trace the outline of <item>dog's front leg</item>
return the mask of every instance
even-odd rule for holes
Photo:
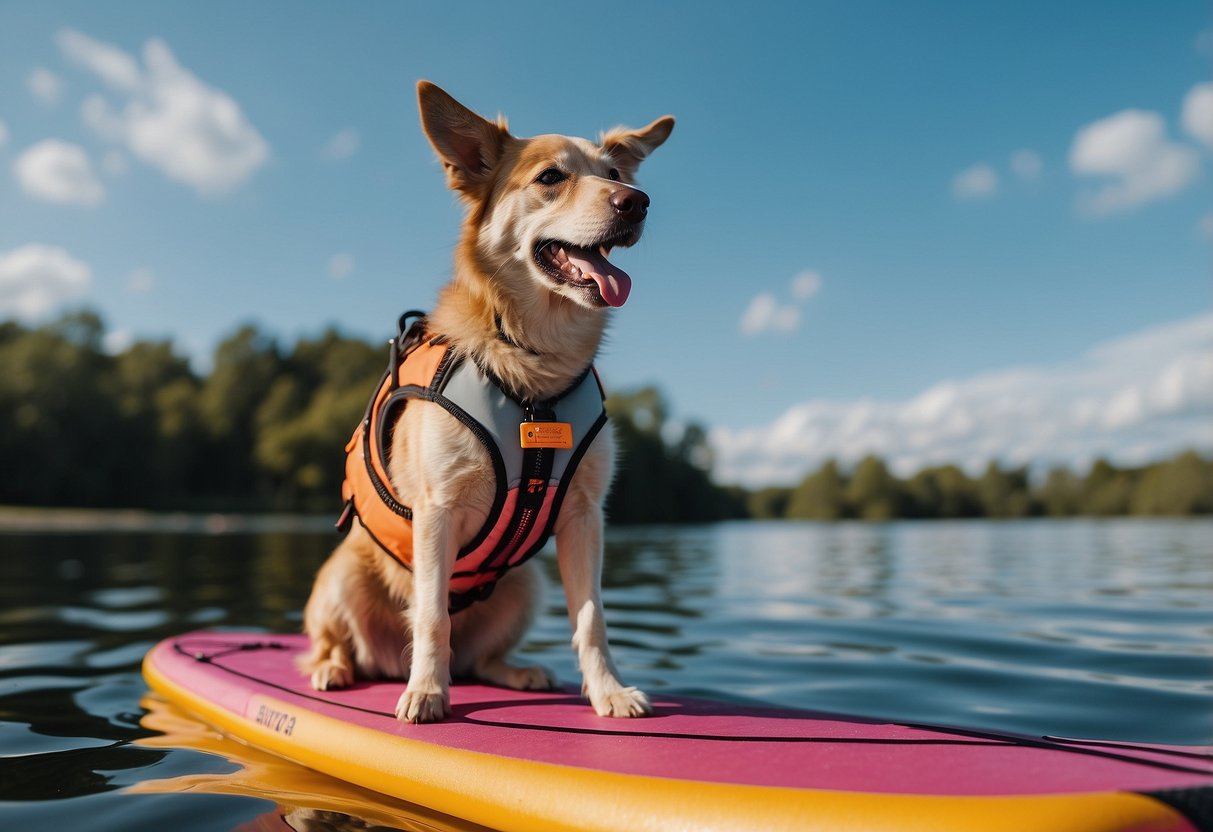
[[[581,505],[567,506],[562,510],[562,523],[557,531],[557,557],[573,632],[573,644],[583,679],[582,690],[599,716],[630,717],[649,715],[652,711],[647,695],[636,688],[623,685],[610,654],[601,599],[600,580],[603,557],[602,510],[596,502],[582,500]]]
[[[410,622],[412,651],[409,682],[396,707],[396,717],[402,721],[416,723],[439,721],[450,713],[449,694],[451,649],[448,604],[449,581],[456,554],[456,547],[451,530],[452,517],[449,510],[434,506],[427,506],[414,512],[414,554],[413,597],[408,612]]]

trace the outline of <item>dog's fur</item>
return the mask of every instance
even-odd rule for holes
[[[598,142],[553,135],[522,139],[511,136],[503,119],[491,123],[470,111],[433,84],[417,85],[422,126],[445,168],[448,183],[468,207],[455,255],[454,274],[430,317],[430,331],[448,336],[452,349],[478,360],[519,396],[544,401],[566,389],[595,358],[607,320],[604,296],[589,280],[561,280],[539,266],[540,243],[553,239],[585,247],[632,245],[641,235],[644,211],[623,218],[618,193],[647,197],[629,186],[641,161],[668,137],[675,121],[667,116],[638,131],[616,127]],[[490,597],[452,616],[447,611],[449,579],[457,552],[482,527],[492,504],[496,482],[488,455],[473,435],[438,405],[418,400],[402,411],[393,433],[389,472],[394,489],[414,511],[414,571],[404,570],[356,523],[319,572],[305,611],[305,627],[313,647],[300,664],[318,690],[347,686],[357,677],[408,679],[395,711],[403,722],[434,722],[449,714],[449,678],[469,677],[517,689],[547,689],[556,683],[546,668],[514,666],[505,660],[531,623],[542,594],[542,577],[533,560],[507,573]],[[600,596],[603,537],[602,505],[613,471],[613,445],[609,429],[600,432],[571,480],[555,528],[557,556],[586,697],[602,716],[639,716],[652,712],[645,693],[623,684],[610,656]],[[565,177],[555,183],[539,181],[553,168]]]

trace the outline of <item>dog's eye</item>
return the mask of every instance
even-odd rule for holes
[[[608,173],[608,177],[615,182],[620,180],[620,174],[617,169],[611,168]]]
[[[558,169],[554,168],[550,168],[545,170],[536,178],[536,182],[549,186],[554,185],[566,179],[567,175]]]

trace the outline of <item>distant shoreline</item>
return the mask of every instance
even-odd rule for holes
[[[315,514],[295,514],[269,513],[247,514],[224,512],[155,511],[140,509],[44,508],[13,506],[0,506],[0,533],[40,532],[63,533],[108,531],[120,532],[226,534],[279,532],[298,533],[334,532],[335,513]]]
[[[103,532],[192,534],[210,535],[279,533],[298,534],[336,533],[333,513],[316,514],[157,511],[142,509],[121,509],[0,506],[0,535],[29,533],[52,534],[94,533]],[[827,525],[902,523],[1013,523],[1085,521],[1165,521],[1206,520],[1208,516],[1076,515],[1050,517],[1037,515],[1011,518],[981,517],[922,518],[845,518],[823,519],[801,518],[735,518],[731,520],[705,522],[778,523],[811,523]],[[608,523],[608,528],[629,528],[630,524],[613,526]],[[663,525],[700,525],[700,523],[672,523]]]

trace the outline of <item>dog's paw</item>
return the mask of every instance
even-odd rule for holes
[[[511,668],[512,672],[507,686],[519,690],[553,690],[558,686],[558,682],[553,672],[545,667],[536,665],[516,668]]]
[[[642,691],[634,687],[623,687],[610,691],[597,694],[589,693],[590,702],[598,716],[623,718],[640,717],[652,715],[652,707],[646,694]]]
[[[311,684],[313,689],[319,691],[333,690],[347,687],[354,682],[353,669],[348,666],[330,661],[326,661],[317,666],[311,673]]]
[[[409,688],[401,695],[396,706],[395,713],[398,720],[408,723],[422,723],[437,722],[450,715],[449,694],[447,690],[414,690]]]
[[[483,661],[476,666],[472,675],[476,678],[489,684],[517,690],[553,690],[557,685],[556,677],[550,670],[541,666],[516,666],[498,658]]]

